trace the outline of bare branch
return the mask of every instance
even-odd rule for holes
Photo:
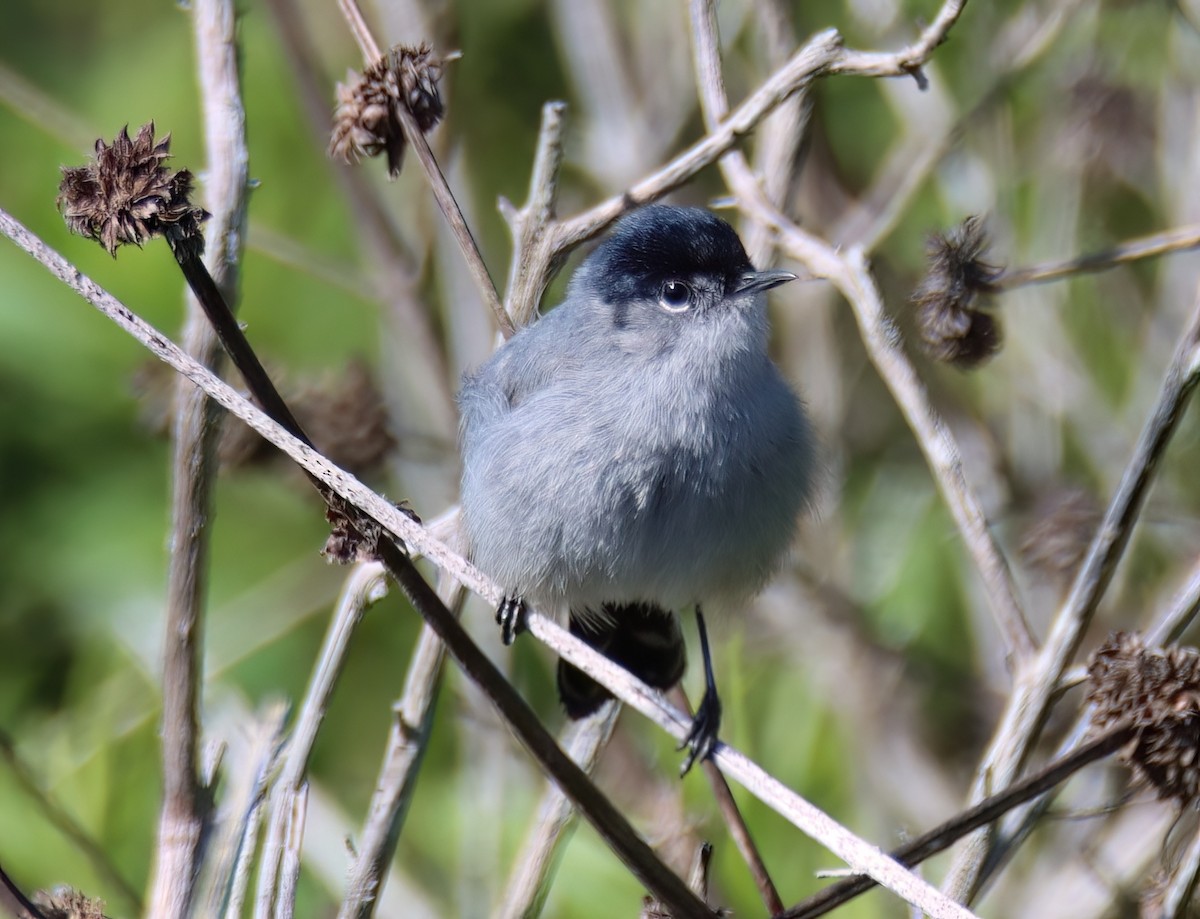
[[[501,209],[509,225],[514,241],[504,308],[516,327],[520,328],[532,320],[551,273],[553,235],[550,231],[556,216],[558,176],[563,154],[563,136],[567,107],[565,102],[554,101],[544,104],[542,111],[542,120],[526,204],[518,211],[502,199]]]
[[[219,410],[198,390],[180,382],[177,389],[174,440],[171,544],[164,651],[162,736],[164,787],[148,912],[159,917],[189,916],[202,861],[205,832],[211,809],[210,791],[197,774],[198,718],[209,537],[213,508],[211,492],[216,469],[215,448],[219,431]],[[236,303],[237,271],[244,241],[248,156],[238,70],[235,4],[229,0],[196,0],[195,35],[208,150],[207,189],[210,212],[208,263],[228,302]],[[184,345],[205,367],[217,368],[221,359],[220,344],[193,298],[189,297]]]
[[[869,52],[845,50],[831,69],[831,73],[845,74],[872,77],[913,76],[920,86],[924,87],[925,79],[920,69],[929,59],[938,46],[945,41],[949,32],[960,16],[966,4],[966,0],[946,0],[935,18],[914,43],[897,52]]]
[[[994,282],[999,288],[1008,289],[1056,280],[1080,274],[1102,271],[1125,264],[1174,252],[1191,250],[1200,247],[1200,226],[1192,225],[1127,241],[1106,251],[1078,256],[1066,260],[1047,262],[1025,267],[1005,270]]]
[[[348,578],[338,602],[287,746],[280,774],[270,794],[270,810],[258,877],[255,915],[261,919],[267,919],[281,910],[283,902],[283,882],[279,874],[296,819],[294,812],[305,782],[309,758],[336,682],[342,671],[351,636],[370,606],[387,595],[386,574],[381,564],[374,562],[357,565]]]
[[[1200,378],[1200,299],[1198,295],[1187,329],[1183,333],[1152,411],[1083,564],[1039,654],[1019,676],[998,727],[978,769],[972,790],[973,800],[979,800],[991,790],[1002,789],[1012,783],[1040,732],[1062,677],[1076,653],[1127,544],[1161,460]],[[988,840],[976,835],[955,861],[946,885],[964,899],[977,892],[981,868],[991,844]]]
[[[422,629],[410,662],[403,694],[395,705],[383,761],[348,878],[346,895],[339,909],[338,919],[368,919],[372,914],[411,801],[417,773],[430,734],[433,708],[446,649],[433,629],[427,625]],[[443,574],[439,580],[438,595],[456,616],[460,613],[464,595],[459,582]]]

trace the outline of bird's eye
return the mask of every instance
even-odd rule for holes
[[[664,283],[660,291],[659,303],[665,309],[671,312],[681,312],[687,309],[690,304],[692,293],[690,288],[686,283],[676,280],[669,280]]]

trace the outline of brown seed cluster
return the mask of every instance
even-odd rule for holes
[[[140,128],[135,138],[131,139],[124,127],[111,144],[96,140],[94,158],[84,167],[64,168],[57,203],[69,227],[74,232],[100,242],[112,256],[121,244],[141,245],[148,239],[160,234],[170,234],[174,241],[193,240],[201,249],[203,245],[199,224],[210,215],[190,203],[192,176],[188,170],[172,171],[163,164],[169,157],[170,134],[155,142],[153,121]]]
[[[1194,801],[1200,789],[1200,650],[1180,647],[1148,648],[1137,635],[1118,631],[1090,657],[1088,701],[1094,705],[1093,724],[1099,730],[1125,722],[1137,730],[1136,738],[1122,752],[1122,758],[1133,770],[1136,781],[1153,787],[1160,798],[1172,798],[1184,804]]]
[[[988,296],[996,291],[995,283],[1002,270],[982,259],[989,244],[981,217],[968,218],[948,234],[935,234],[927,247],[928,271],[910,298],[917,307],[917,321],[922,340],[931,358],[967,369],[976,367],[991,357],[1000,349],[1003,339],[1002,330],[988,303]]]
[[[378,470],[396,445],[383,395],[366,363],[356,358],[348,364],[340,378],[322,382],[298,392],[288,400],[298,421],[320,451],[334,463],[359,476]],[[223,465],[234,467],[250,466],[273,460],[280,455],[272,445],[239,419],[231,418],[225,427],[219,447],[219,457]]]
[[[443,61],[426,42],[415,48],[397,45],[359,74],[350,71],[347,82],[337,84],[337,102],[329,150],[330,155],[348,163],[355,163],[364,157],[386,152],[390,177],[400,173],[405,146],[399,111],[401,106],[410,113],[420,131],[429,132],[445,114],[438,86],[443,72]]]
[[[76,890],[66,887],[57,889],[52,892],[39,891],[32,898],[46,919],[104,919],[104,901],[90,898]]]
[[[1090,491],[1076,486],[1050,492],[1040,498],[1034,510],[1033,520],[1023,533],[1019,547],[1020,553],[1029,566],[1051,580],[1061,583],[1069,582],[1075,575],[1103,518],[1103,509]]]

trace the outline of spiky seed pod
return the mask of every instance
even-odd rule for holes
[[[406,145],[397,108],[402,106],[410,113],[423,133],[432,129],[442,118],[445,110],[438,87],[443,71],[443,61],[426,42],[415,48],[397,45],[359,74],[350,70],[346,83],[338,83],[336,91],[337,102],[328,154],[348,163],[354,163],[364,157],[386,152],[389,175],[395,177],[400,171]]]
[[[1002,345],[1002,329],[997,319],[989,310],[988,296],[996,291],[995,282],[1001,273],[999,268],[983,260],[988,241],[982,218],[972,215],[947,235],[935,234],[927,246],[928,266],[926,274],[912,295],[911,300],[916,305],[918,326],[926,350],[934,359],[968,369],[978,366],[996,353]]]
[[[396,445],[383,396],[366,364],[360,360],[351,360],[342,377],[331,385],[314,389],[297,400],[297,416],[315,444],[331,461],[357,475],[361,475],[378,469]]]
[[[154,122],[149,122],[141,127],[132,140],[125,126],[110,145],[98,138],[92,160],[84,167],[63,167],[57,204],[69,227],[75,233],[98,240],[113,257],[119,245],[131,243],[140,246],[148,239],[160,234],[170,234],[174,241],[187,240],[202,249],[203,239],[199,231],[200,223],[210,215],[190,203],[192,176],[188,170],[172,171],[163,164],[169,157],[170,134],[155,143]]]
[[[1122,759],[1132,768],[1136,781],[1153,787],[1160,798],[1172,798],[1185,805],[1196,799],[1200,783],[1200,650],[1180,647],[1148,648],[1135,634],[1117,632],[1090,657],[1088,701],[1094,705],[1093,725],[1100,729],[1126,722],[1138,731],[1134,740],[1122,752]]]
[[[362,360],[352,359],[339,378],[319,382],[306,389],[296,391],[288,400],[298,421],[319,450],[334,463],[357,475],[365,475],[378,470],[396,445],[383,395],[376,383],[369,367]],[[223,431],[217,454],[223,466],[244,467],[269,462],[279,457],[279,452],[253,429],[237,418],[230,418]]]
[[[105,919],[103,911],[105,905],[103,900],[93,899],[74,889],[63,887],[50,892],[40,891],[34,894],[33,899],[46,919]]]

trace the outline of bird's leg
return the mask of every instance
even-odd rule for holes
[[[695,613],[703,660],[705,677],[705,690],[700,703],[695,712],[689,732],[677,749],[689,748],[689,752],[681,768],[681,776],[686,774],[695,762],[707,759],[712,753],[717,742],[722,710],[716,686],[706,627],[701,608],[697,605]]]
[[[507,646],[512,644],[516,636],[526,630],[525,616],[526,612],[526,605],[523,598],[516,596],[505,596],[497,608],[496,621],[501,629],[502,643]]]

